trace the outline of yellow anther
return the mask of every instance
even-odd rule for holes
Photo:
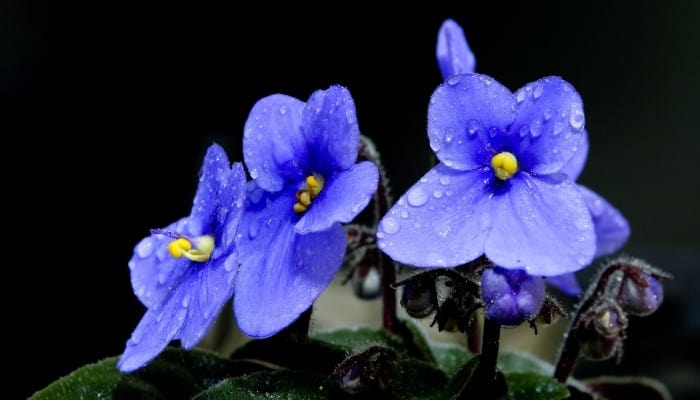
[[[315,174],[307,176],[305,180],[305,187],[297,191],[296,196],[297,202],[293,206],[294,211],[297,213],[302,213],[306,211],[311,204],[314,198],[317,197],[323,188],[324,184],[324,178],[320,175]]]
[[[510,179],[518,170],[518,163],[516,157],[512,153],[508,152],[501,152],[492,157],[491,163],[494,173],[499,179],[504,180]]]
[[[299,194],[298,199],[301,204],[308,207],[311,203],[311,195],[310,193],[305,191],[300,191]]]
[[[175,258],[180,258],[184,252],[190,251],[191,247],[191,243],[185,238],[179,238],[172,241],[168,244],[168,251],[171,256]]]
[[[202,262],[209,260],[214,249],[214,237],[207,235],[194,238],[193,241],[196,247],[192,248],[192,242],[185,238],[178,238],[170,242],[167,247],[170,255],[175,258],[185,257],[191,261]]]

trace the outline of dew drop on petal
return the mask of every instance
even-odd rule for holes
[[[582,129],[584,122],[584,116],[583,111],[580,103],[575,103],[571,105],[570,121],[571,126],[575,129]]]
[[[261,223],[261,219],[256,219],[251,222],[248,233],[249,239],[253,240],[258,236],[260,228]]]
[[[445,175],[441,175],[439,179],[440,184],[444,186],[447,185],[449,185],[451,181],[449,176]]]
[[[224,262],[224,267],[225,271],[230,272],[234,270],[236,268],[237,264],[237,257],[227,257]]]
[[[411,206],[418,207],[423,205],[427,202],[428,198],[428,194],[420,187],[412,188],[408,193],[407,198],[408,202]]]
[[[439,190],[434,190],[432,194],[434,198],[439,199],[443,196],[443,192]]]
[[[536,85],[535,86],[532,95],[534,99],[537,99],[541,97],[543,93],[543,86],[538,84]]]
[[[409,215],[408,211],[404,210],[402,210],[400,214],[401,218],[407,219],[408,217],[409,219]]]
[[[190,297],[192,296],[188,293],[187,295],[186,293],[182,300],[181,305],[182,303],[182,307],[188,307],[190,302]]]
[[[553,130],[552,134],[555,136],[559,135],[564,129],[564,123],[563,123],[560,121],[555,121],[554,123]]]
[[[152,241],[150,238],[146,238],[140,242],[139,243],[136,247],[136,252],[139,257],[144,258],[145,258],[149,256],[153,253],[154,246]]]
[[[434,152],[436,152],[440,151],[441,147],[440,141],[435,139],[434,137],[431,137],[429,141],[429,144],[431,148]]]
[[[450,76],[447,80],[447,82],[448,84],[453,86],[458,84],[461,80],[461,76],[459,75],[453,75],[455,76]]]
[[[520,103],[524,101],[525,97],[525,92],[524,90],[520,90],[516,95],[516,99],[517,103]]]
[[[547,107],[548,108],[545,108],[543,115],[545,121],[546,121],[552,118],[553,114],[553,110],[551,108]]]
[[[542,125],[540,121],[536,119],[530,126],[530,132],[533,138],[535,138],[539,137],[542,133]]]
[[[395,218],[388,216],[390,217],[385,217],[382,221],[382,225],[381,227],[383,231],[387,234],[393,234],[397,233],[400,229],[400,223]]]
[[[475,134],[479,129],[480,127],[480,122],[475,119],[469,119],[467,122],[467,131],[470,136]]]
[[[529,128],[526,124],[522,124],[519,129],[519,133],[520,137],[524,137],[528,134],[529,130]]]
[[[281,115],[285,115],[287,113],[287,109],[286,106],[281,106],[279,110],[279,111]]]

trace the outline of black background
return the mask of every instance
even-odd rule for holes
[[[513,90],[545,75],[561,75],[575,86],[583,98],[591,146],[590,158],[580,181],[600,193],[623,211],[634,229],[626,251],[647,258],[677,275],[661,313],[651,318],[631,321],[629,348],[620,370],[604,363],[610,372],[644,373],[667,380],[680,399],[685,392],[683,375],[698,376],[698,362],[689,355],[700,325],[692,291],[698,289],[699,156],[697,123],[700,61],[699,7],[690,2],[609,4],[472,4],[407,8],[390,12],[355,8],[351,2],[313,9],[280,8],[270,4],[247,4],[247,9],[224,6],[110,3],[65,5],[9,2],[0,6],[1,93],[5,214],[5,302],[6,364],[19,379],[10,383],[17,396],[27,396],[80,365],[118,354],[144,311],[131,291],[127,266],[134,244],[153,227],[160,227],[188,213],[200,163],[207,146],[214,141],[224,146],[233,160],[240,160],[241,133],[247,114],[257,98],[280,92],[305,100],[314,90],[338,83],[349,88],[355,99],[361,131],[376,141],[398,194],[428,170],[430,154],[425,130],[428,98],[441,79],[434,57],[437,30],[444,19],[451,16],[463,26],[477,59],[477,71],[491,75]]]

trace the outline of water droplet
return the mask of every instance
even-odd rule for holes
[[[451,190],[447,190],[445,194],[449,197],[453,195],[453,191]]]
[[[445,138],[444,136],[445,143],[450,144],[453,139],[453,135],[450,133],[446,133]]]
[[[182,307],[188,307],[190,302],[190,294],[185,294],[185,295],[182,300]]]
[[[552,118],[553,114],[553,110],[551,108],[547,107],[548,108],[545,108],[543,115],[545,121],[546,121]]]
[[[571,87],[570,86],[568,83],[563,83],[562,86],[564,92],[569,92],[571,91]]]
[[[408,203],[412,206],[417,207],[424,205],[428,199],[428,195],[421,187],[417,187],[410,190],[407,196]]]
[[[150,238],[146,238],[141,241],[136,247],[136,252],[139,257],[144,258],[149,257],[152,253],[154,248],[152,240]]]
[[[450,167],[454,166],[454,161],[453,161],[450,159],[445,159],[444,161],[443,159],[443,164],[444,162],[445,166]]]
[[[533,138],[539,137],[542,133],[542,126],[541,121],[537,120],[530,125],[530,132]]]
[[[439,190],[434,190],[432,194],[436,199],[440,199],[443,195],[443,192]]]
[[[429,142],[429,144],[431,148],[434,152],[436,152],[440,151],[441,147],[440,141],[435,138],[436,137],[431,136]]]
[[[577,262],[580,264],[578,265],[585,266],[586,264],[586,259],[583,257],[579,257],[577,260]]]
[[[455,76],[450,76],[447,80],[447,82],[448,84],[453,86],[458,84],[461,80],[461,75],[453,75]]]
[[[529,131],[529,127],[525,124],[524,124],[520,126],[519,131],[520,137],[523,137],[527,135]]]
[[[230,272],[234,270],[236,268],[237,264],[237,257],[227,257],[224,262],[224,267],[225,271]]]
[[[252,179],[257,179],[259,173],[257,169],[258,168],[253,168],[250,172],[250,174]]]
[[[450,181],[450,177],[446,175],[441,175],[439,179],[440,184],[445,185],[449,185],[451,180]]]
[[[491,138],[495,137],[498,133],[498,129],[496,127],[492,127],[487,131],[489,131],[489,135]]]
[[[384,232],[380,231],[376,233],[376,237],[380,239],[384,238]]]
[[[553,131],[553,135],[556,136],[560,134],[563,130],[564,128],[564,124],[560,121],[556,121],[554,122]]]
[[[285,115],[287,111],[287,110],[286,106],[281,106],[279,110],[279,111],[281,115]]]
[[[578,149],[577,146],[572,146],[571,149],[571,151],[575,153]]]
[[[427,177],[423,176],[424,177],[421,177],[419,181],[422,183],[427,183],[428,181]]]
[[[519,90],[516,95],[516,99],[517,103],[520,103],[524,101],[525,97],[525,91],[523,90]]]
[[[482,76],[481,79],[486,85],[486,86],[490,86],[493,82],[493,80]]]
[[[469,135],[473,135],[478,131],[480,127],[480,122],[475,119],[469,119],[467,122],[468,133]]]
[[[404,210],[403,209],[400,213],[401,218],[405,219],[409,218],[409,214],[408,211]]]
[[[533,94],[532,92],[533,99],[537,99],[541,97],[543,93],[543,86],[539,84],[538,84],[534,86]]]
[[[582,108],[580,103],[575,103],[571,105],[571,112],[569,121],[572,127],[576,129],[581,129],[584,123],[584,116]]]
[[[248,235],[251,240],[255,239],[258,235],[261,223],[261,219],[257,219],[253,221],[252,221],[250,226],[249,229]]]
[[[384,232],[388,234],[393,234],[397,233],[400,229],[400,223],[395,218],[391,217],[385,217],[382,221],[381,227]]]

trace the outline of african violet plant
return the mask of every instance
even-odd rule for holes
[[[609,260],[584,294],[573,274],[619,249],[629,237],[629,226],[621,213],[595,192],[576,183],[589,150],[582,99],[571,84],[556,76],[538,79],[513,93],[488,75],[475,73],[475,60],[460,26],[448,19],[439,31],[436,55],[444,79],[429,101],[427,134],[438,163],[393,204],[378,151],[370,139],[360,135],[353,98],[347,88],[336,86],[314,92],[306,102],[277,93],[255,103],[243,130],[243,155],[247,176],[241,163],[230,163],[224,150],[214,143],[206,153],[191,213],[164,228],[156,229],[136,245],[129,266],[134,293],[148,310],[128,341],[123,355],[81,368],[35,394],[33,399],[98,397],[223,399],[302,398],[364,398],[369,397],[451,399],[613,399],[630,397],[669,398],[664,386],[648,378],[604,378],[580,381],[570,376],[577,359],[602,360],[622,356],[622,344],[630,316],[649,316],[663,301],[662,281],[671,276],[632,257]],[[327,332],[308,332],[312,305],[344,264],[348,266],[356,295],[365,298],[383,297],[383,328],[350,328]],[[535,330],[569,314],[571,322],[555,366],[525,354],[499,352],[500,329],[527,323]],[[254,339],[229,356],[193,350],[230,299],[241,331]],[[413,321],[397,318],[397,290],[406,313],[414,319],[430,318],[435,329],[467,334],[467,348],[431,343]],[[566,310],[547,291],[546,282],[568,296],[581,297],[573,310]],[[374,223],[367,225],[352,222],[371,201],[374,206]]]

